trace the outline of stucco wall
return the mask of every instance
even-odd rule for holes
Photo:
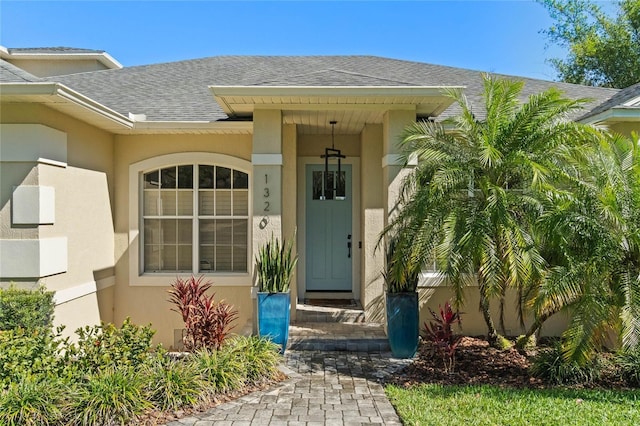
[[[167,302],[169,283],[176,277],[166,274],[158,275],[158,285],[131,285],[130,277],[129,250],[138,250],[137,243],[129,246],[129,230],[132,225],[129,220],[129,206],[133,199],[129,189],[129,167],[135,163],[163,155],[176,153],[201,152],[223,154],[251,162],[252,135],[117,135],[115,145],[115,197],[116,269],[116,286],[114,292],[114,306],[113,319],[115,323],[121,323],[128,315],[135,322],[152,323],[153,328],[157,330],[154,340],[170,347],[174,344],[174,330],[184,328],[179,314],[170,311],[171,305]],[[235,324],[234,332],[250,332],[253,309],[250,296],[251,276],[247,274],[240,284],[224,285],[224,278],[211,273],[206,277],[212,281],[217,300],[224,299],[239,311],[239,317]],[[192,161],[197,162],[197,156]]]
[[[457,333],[474,336],[487,334],[487,328],[483,317],[479,310],[479,296],[478,287],[471,286],[463,291],[465,302],[461,311],[461,327],[456,329]],[[432,318],[429,312],[429,308],[438,314],[439,308],[452,299],[453,295],[451,289],[445,286],[420,286],[419,291],[420,319],[420,330],[424,327],[424,322],[429,322]],[[521,328],[517,310],[517,291],[508,289],[505,306],[505,330],[501,330],[499,319],[499,300],[493,298],[490,305],[493,319],[498,332],[510,337],[524,334],[524,330]],[[541,336],[558,336],[564,331],[567,325],[567,317],[563,314],[558,314],[548,319],[543,326],[541,332]],[[525,318],[525,326],[529,327],[532,323],[532,318]],[[426,280],[433,282],[437,280]]]
[[[44,106],[31,104],[2,104],[2,123],[21,124],[36,123],[64,133],[66,137],[66,164],[50,164],[46,162],[22,162],[2,163],[2,207],[0,218],[3,233],[2,238],[34,238],[47,239],[62,237],[67,239],[67,267],[65,272],[43,277],[39,280],[50,290],[56,291],[57,307],[55,317],[55,324],[65,324],[67,335],[83,325],[98,324],[102,320],[109,321],[110,317],[100,318],[99,303],[105,307],[101,311],[108,311],[109,300],[99,301],[96,286],[109,286],[111,277],[96,277],[96,272],[114,267],[114,238],[112,212],[113,182],[113,135]],[[50,224],[12,226],[9,213],[11,201],[10,191],[20,183],[55,188],[55,220]]]
[[[617,123],[613,123],[609,125],[609,129],[613,131],[621,134],[626,136],[630,136],[633,131],[640,134],[640,122],[619,122]]]

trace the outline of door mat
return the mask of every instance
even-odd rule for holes
[[[327,307],[342,308],[353,308],[357,307],[356,301],[352,299],[319,299],[315,298],[313,299],[305,299],[305,304],[313,306]]]

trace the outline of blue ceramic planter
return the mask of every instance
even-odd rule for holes
[[[387,328],[389,343],[394,357],[401,358],[410,358],[414,356],[418,348],[419,326],[418,297],[417,291],[409,293],[387,293],[386,301],[387,305]]]
[[[289,329],[290,315],[290,293],[274,293],[258,292],[258,329],[260,337],[266,337],[281,347],[281,353],[284,353],[287,345]]]

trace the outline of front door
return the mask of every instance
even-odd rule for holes
[[[324,164],[307,164],[306,169],[305,207],[306,213],[306,291],[345,292],[352,292],[352,264],[353,252],[352,223],[352,174],[351,165],[343,165],[339,175],[335,164],[325,180]]]

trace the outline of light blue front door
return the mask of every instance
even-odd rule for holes
[[[353,249],[352,226],[352,173],[350,165],[343,165],[339,176],[337,166],[333,165],[326,180],[324,174],[324,165],[306,165],[306,291],[347,292],[352,291],[352,267]]]

